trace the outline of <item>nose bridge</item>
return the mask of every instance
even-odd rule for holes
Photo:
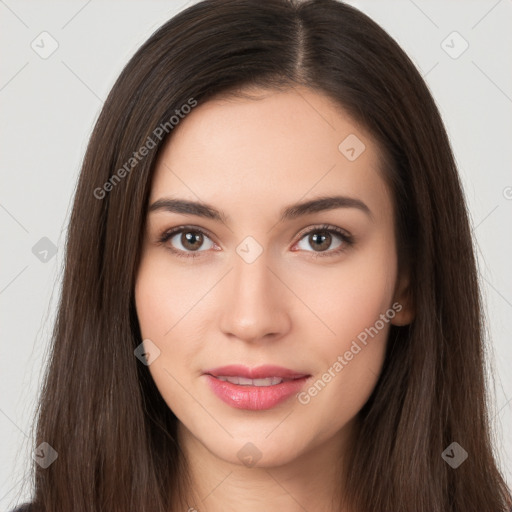
[[[277,288],[282,285],[268,267],[269,263],[267,254],[264,250],[254,261],[248,260],[238,254],[234,255],[233,268],[226,286],[228,296],[223,304],[221,328],[224,333],[233,335],[244,340],[256,340],[271,334],[275,336],[282,333],[289,328],[289,319],[282,291]]]
[[[269,278],[271,274],[268,268],[268,258],[266,253],[262,253],[255,261],[247,261],[242,257],[236,256],[234,264],[234,270],[232,278],[234,281],[234,288],[238,297],[238,301],[242,301],[246,302],[247,300],[257,302],[261,301],[264,295],[268,294],[269,289],[272,285]]]

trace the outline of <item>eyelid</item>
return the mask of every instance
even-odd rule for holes
[[[163,239],[164,237],[168,239],[177,234],[184,231],[198,232],[209,238],[213,241],[213,237],[209,232],[209,231],[204,228],[198,226],[192,225],[181,225],[163,231],[159,238]]]
[[[313,232],[318,232],[322,231],[333,232],[340,236],[344,237],[351,240],[354,238],[349,232],[342,228],[333,225],[325,224],[321,224],[319,225],[309,226],[300,232],[297,236],[299,241],[307,235]]]

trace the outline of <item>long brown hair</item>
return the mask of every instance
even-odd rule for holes
[[[359,10],[334,0],[205,0],[179,13],[152,35],[127,64],[107,98],[88,145],[75,196],[67,237],[64,277],[48,367],[38,409],[36,446],[45,441],[60,454],[46,470],[34,463],[35,481],[34,509],[43,512],[169,512],[186,485],[186,465],[176,440],[176,418],[160,395],[146,367],[133,355],[142,340],[133,299],[153,168],[160,149],[172,134],[173,124],[187,111],[183,106],[206,102],[218,94],[235,94],[252,85],[283,90],[301,84],[331,97],[370,131],[384,154],[383,172],[394,198],[399,264],[409,269],[416,318],[410,326],[391,328],[384,367],[373,394],[358,415],[359,435],[349,455],[349,472],[344,488],[346,502],[355,510],[369,512],[500,512],[512,506],[512,498],[494,460],[485,382],[481,303],[467,210],[451,148],[435,102],[411,61],[389,35]],[[454,470],[441,455],[455,441],[469,454],[467,460]]]

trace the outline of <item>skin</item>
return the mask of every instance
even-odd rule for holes
[[[331,503],[340,486],[338,465],[355,432],[355,418],[375,387],[383,362],[390,323],[401,325],[411,322],[412,308],[407,301],[408,279],[397,267],[392,199],[381,173],[379,148],[370,135],[326,96],[306,88],[295,88],[282,92],[252,88],[253,98],[216,99],[197,106],[176,128],[156,164],[149,204],[166,197],[206,202],[227,215],[227,222],[163,210],[149,212],[135,293],[137,312],[143,338],[150,353],[155,344],[161,352],[148,368],[162,396],[179,420],[179,439],[193,476],[193,489],[188,490],[189,505],[200,511],[337,510]],[[397,301],[403,308],[305,405],[293,397],[265,412],[231,408],[210,391],[202,374],[205,369],[231,364],[257,365],[274,364],[312,375],[307,387],[319,379],[346,352],[357,335],[374,324]],[[280,212],[288,205],[334,194],[359,199],[372,213],[349,207],[321,211],[279,222]],[[180,232],[163,244],[158,241],[163,232],[182,225],[204,229],[209,236],[189,244]],[[335,232],[319,249],[311,236],[322,234],[323,223],[340,228],[353,235],[354,245],[345,244]],[[337,147],[349,134],[354,134],[365,144],[365,150],[352,162]],[[262,249],[261,255],[249,264],[236,251],[247,236],[253,237]],[[262,456],[253,467],[246,466],[236,454],[250,441]],[[169,247],[182,251],[187,257],[178,257]]]

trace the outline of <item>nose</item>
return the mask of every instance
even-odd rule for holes
[[[220,329],[227,336],[247,342],[253,342],[275,340],[286,334],[291,329],[291,322],[289,305],[291,300],[290,293],[282,282],[276,275],[276,271],[270,268],[265,251],[254,262],[248,263],[238,256],[234,254],[234,267],[223,284],[222,295],[219,299],[221,303]]]

